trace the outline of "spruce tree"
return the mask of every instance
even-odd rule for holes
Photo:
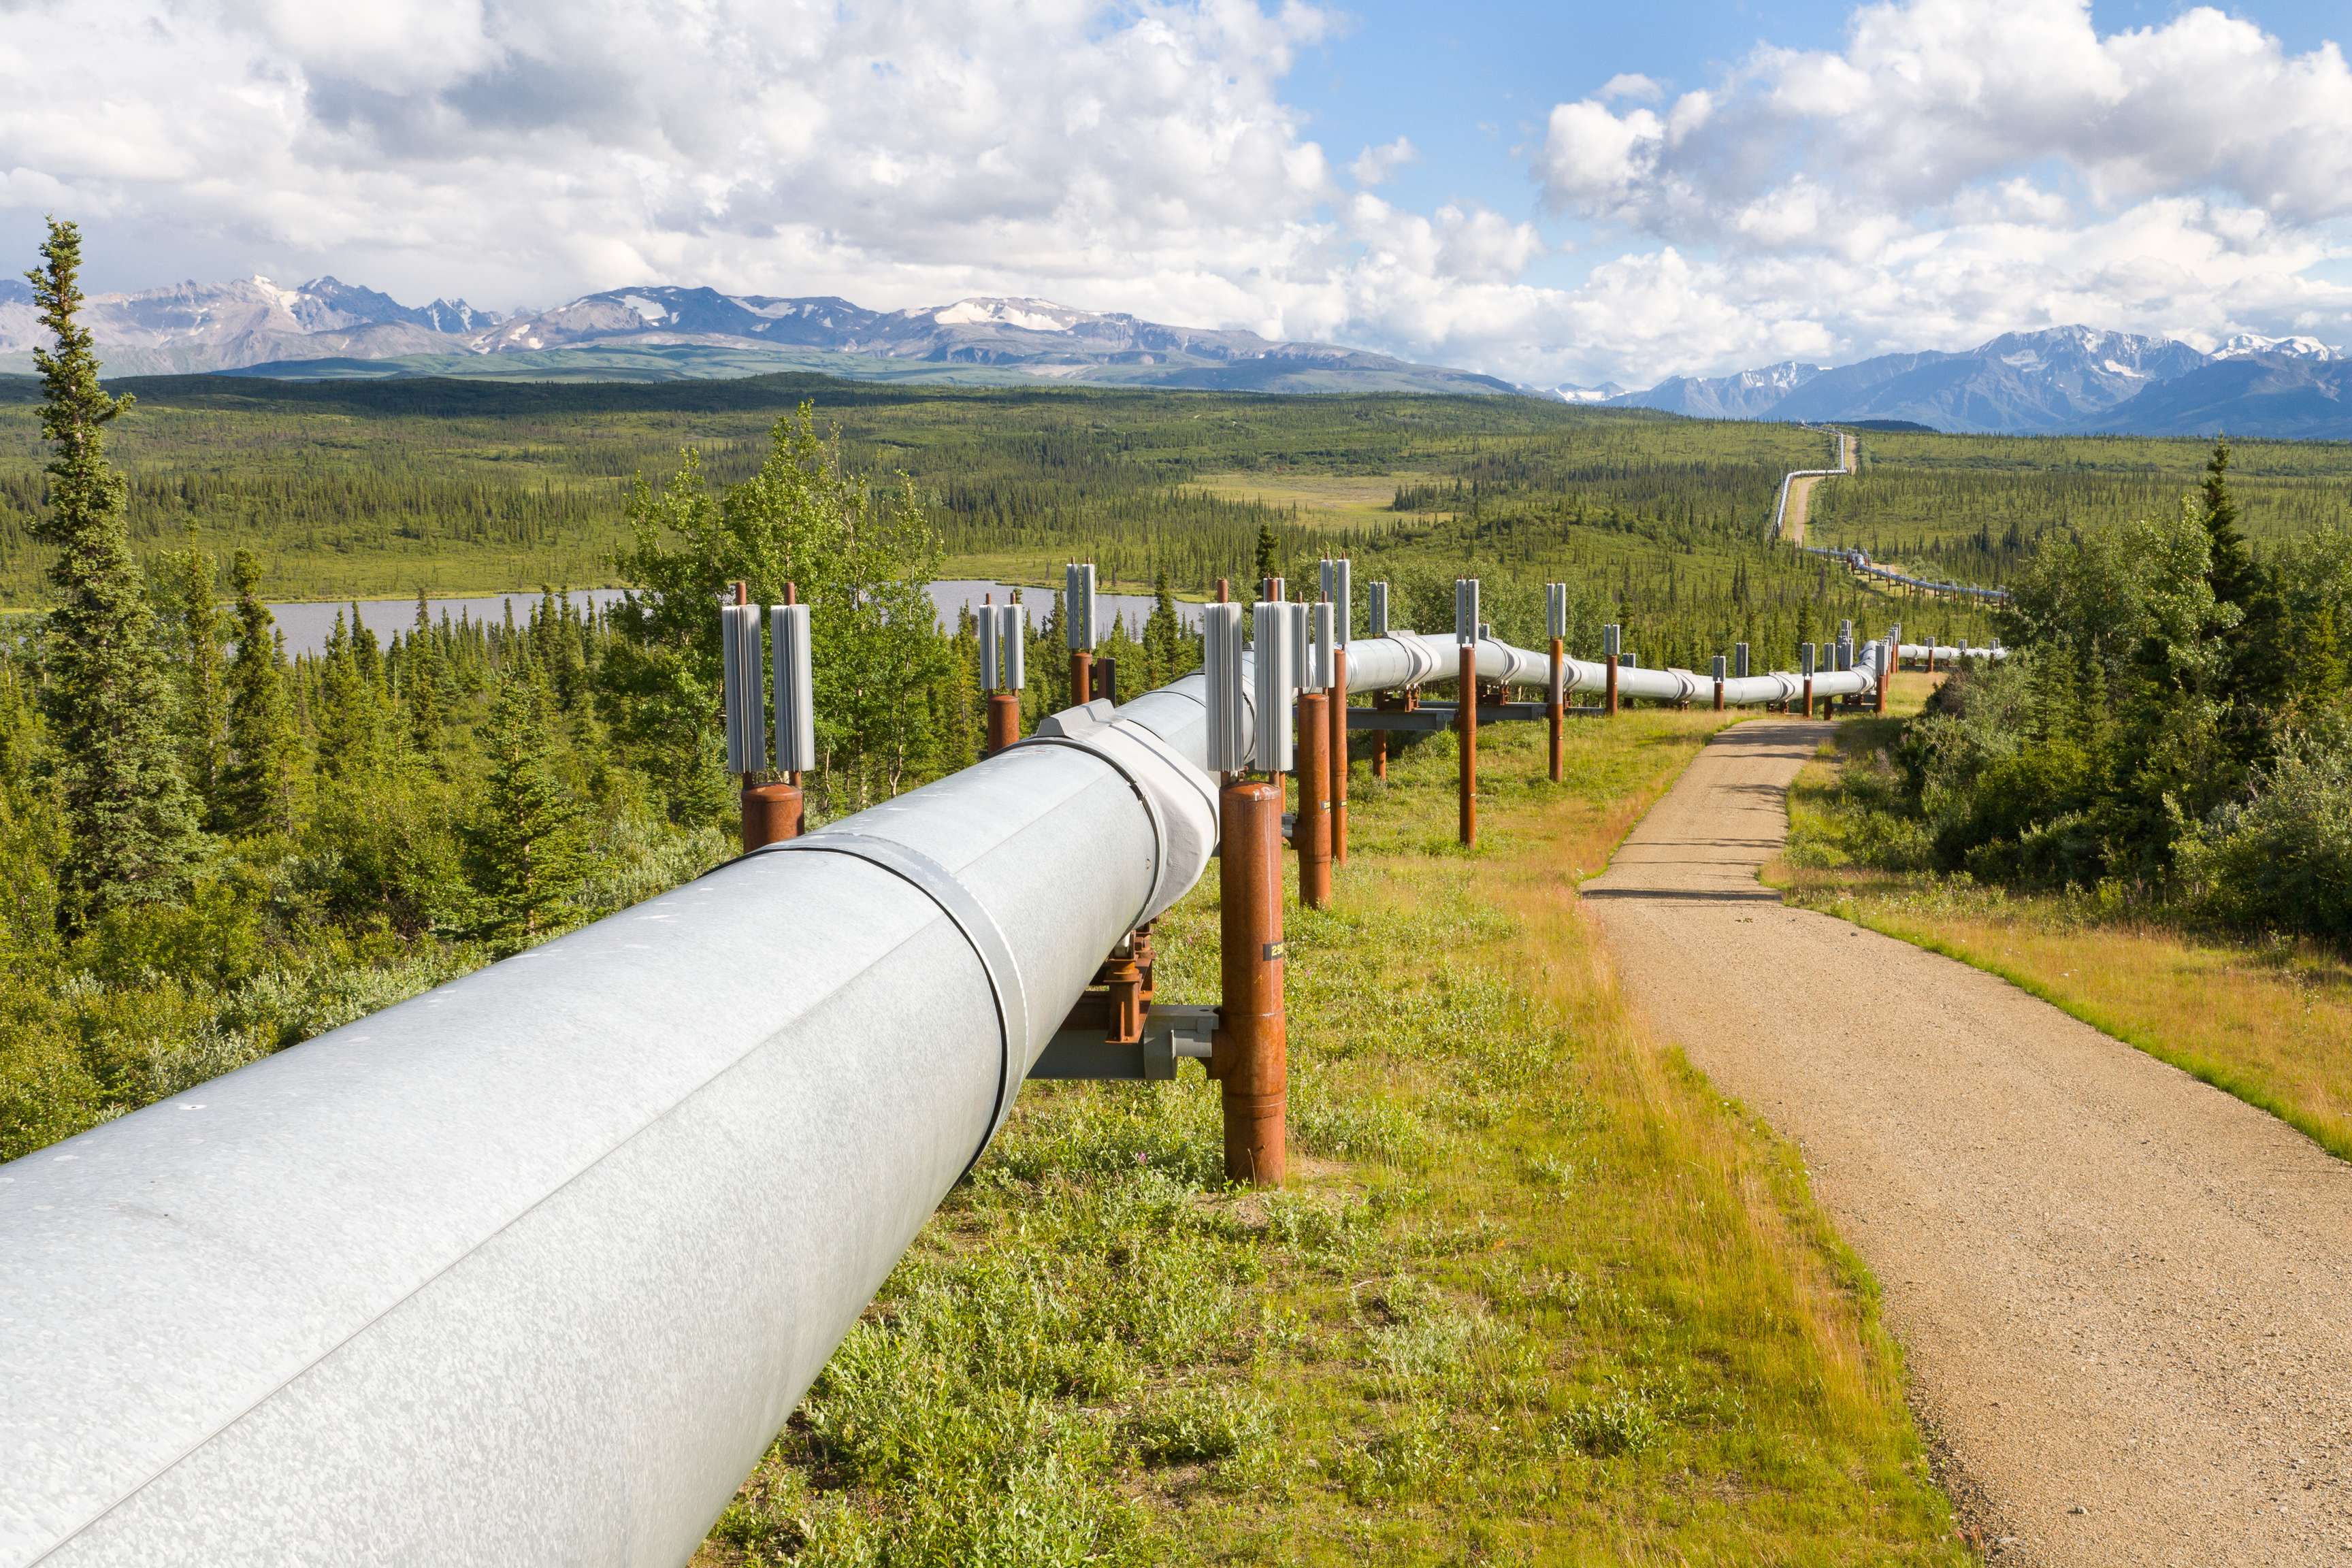
[[[294,727],[278,649],[272,614],[258,597],[259,569],[254,552],[240,548],[232,559],[232,586],[236,597],[236,649],[229,666],[227,723],[229,762],[221,795],[225,827],[234,833],[292,832],[296,826],[300,740]]]
[[[224,826],[223,795],[228,761],[226,694],[223,668],[223,626],[215,592],[214,559],[196,546],[194,524],[190,524],[187,548],[178,559],[177,586],[183,634],[184,717],[185,779],[203,808],[206,826],[216,830]]]
[[[548,699],[539,680],[528,670],[506,675],[488,721],[479,731],[491,763],[478,811],[463,830],[466,868],[477,898],[476,932],[501,951],[516,951],[558,928],[591,868],[582,805],[561,774],[548,731]]]
[[[1262,521],[1255,543],[1255,579],[1246,598],[1254,598],[1261,592],[1264,580],[1280,574],[1277,541],[1269,521]]]
[[[2210,542],[2210,556],[2207,577],[2217,603],[2246,607],[2261,585],[2259,572],[2252,559],[2239,523],[2240,512],[2226,481],[2232,457],[2226,437],[2217,437],[2203,479],[2200,510]]]
[[[77,226],[51,219],[42,253],[47,266],[28,272],[40,318],[55,345],[33,351],[44,394],[39,424],[56,453],[47,467],[50,509],[30,531],[59,552],[49,574],[58,599],[47,622],[44,706],[58,754],[61,805],[68,837],[60,868],[60,922],[71,929],[113,902],[160,897],[171,891],[198,844],[194,816],[166,726],[173,706],[157,657],[152,616],[128,542],[124,513],[126,486],[103,455],[103,427],[131,405],[103,393],[90,332],[79,323],[80,242]]]
[[[440,647],[434,631],[426,598],[420,588],[414,627],[404,646],[403,693],[408,708],[410,745],[429,769],[442,772],[443,699]]]

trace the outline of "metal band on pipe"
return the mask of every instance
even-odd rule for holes
[[[1056,746],[1079,751],[1112,768],[1125,781],[1144,808],[1150,826],[1154,847],[1154,878],[1144,901],[1129,922],[1130,928],[1140,924],[1148,911],[1157,900],[1171,861],[1170,835],[1160,805],[1150,790],[1129,767],[1087,738],[1036,734],[1024,739],[1013,749],[1025,746]],[[1149,733],[1137,726],[1119,731],[1126,734]]]
[[[995,1112],[965,1166],[967,1172],[975,1164],[1007,1115],[1028,1065],[1024,1059],[1015,1066],[1016,1055],[1026,1055],[1030,1032],[1025,996],[1016,960],[1001,929],[968,889],[944,866],[905,844],[870,835],[830,830],[763,847],[753,854],[804,852],[836,854],[865,861],[895,875],[929,898],[963,935],[982,964],[997,1008],[1003,1046]]]

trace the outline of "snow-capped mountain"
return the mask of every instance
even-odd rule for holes
[[[449,300],[416,308],[330,277],[287,288],[264,278],[92,297],[87,315],[110,375],[243,370],[289,375],[499,373],[630,377],[799,370],[919,379],[1028,379],[1290,391],[1381,390],[1505,393],[1518,390],[1497,379],[1333,345],[1271,341],[1250,331],[1176,327],[1028,298],[976,298],[902,311],[874,311],[841,299],[724,295],[711,289],[661,286],[610,290],[507,318]],[[26,289],[0,292],[0,371],[30,369],[30,348],[41,338]],[[483,357],[532,355],[528,363],[485,365]]]
[[[2214,349],[2209,357],[2214,360],[2236,359],[2265,355],[2324,362],[2345,358],[2339,352],[2319,340],[2306,336],[2269,337],[2242,332],[2226,339]]]
[[[1621,395],[1609,401],[1619,405],[1651,407],[1703,418],[1762,418],[1790,395],[1822,373],[1822,366],[1790,362],[1713,378],[1672,377],[1645,391]]]
[[[404,307],[382,293],[325,277],[290,287],[256,277],[215,284],[186,283],[130,294],[100,294],[89,297],[85,312],[110,374],[169,374],[235,368],[289,358],[383,357],[437,351],[494,323],[497,317],[459,301],[437,300],[425,307]],[[33,343],[43,340],[27,287],[13,282],[0,292],[0,368],[26,368]]]
[[[2000,336],[1964,353],[1928,352],[1884,355],[1832,369],[1787,363],[1717,378],[1675,377],[1611,401],[1615,405],[1662,408],[1702,416],[1816,421],[1903,420],[1949,431],[2037,433],[2115,426],[2110,415],[2137,405],[2142,395],[2231,357],[2269,363],[2282,359],[2329,360],[2334,353],[2314,340],[2241,336],[2210,356],[2176,341],[2073,325]]]

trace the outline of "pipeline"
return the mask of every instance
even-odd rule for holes
[[[1782,540],[1786,510],[1790,487],[1796,478],[1845,477],[1852,472],[1849,438],[1843,432],[1832,432],[1839,442],[1839,468],[1813,470],[1796,470],[1784,474],[1779,491],[1773,522],[1772,536],[1775,541]]]
[[[1350,647],[1348,674],[1350,693],[1454,680],[1457,644],[1452,635],[1393,632],[1384,639],[1358,641]],[[1618,675],[1619,695],[1680,703],[1713,700],[1715,678],[1685,669],[1621,667]],[[1476,643],[1476,669],[1479,679],[1526,687],[1546,687],[1549,680],[1549,654],[1517,647],[1489,637]],[[1805,676],[1785,672],[1727,679],[1723,683],[1726,706],[1747,706],[1790,702],[1802,697]],[[1812,677],[1815,698],[1869,695],[1876,690],[1875,651],[1882,643],[1862,644],[1862,661],[1849,671],[1820,670]],[[1608,678],[1602,663],[1570,658],[1564,660],[1565,687],[1571,691],[1604,691]]]
[[[1118,707],[1103,700],[1049,717],[1033,737],[890,803],[739,858],[674,891],[5,1166],[0,1180],[0,1565],[323,1562],[674,1564],[688,1558],[926,1220],[1000,1128],[1030,1068],[1116,942],[1192,889],[1216,847],[1217,779],[1204,771],[1204,679],[1198,673]],[[1455,679],[1455,640],[1408,633],[1352,642],[1345,684],[1358,691]],[[1548,684],[1550,656],[1479,638],[1475,674],[1515,686]],[[1713,692],[1710,677],[1625,668],[1622,693],[1678,701]],[[1802,678],[1773,674],[1725,682],[1732,703],[1792,700]],[[1854,669],[1814,675],[1816,696],[1873,689],[1874,655]],[[1567,661],[1573,689],[1601,689],[1601,664]]]
[[[1851,547],[1797,546],[1802,552],[1837,559],[1854,574],[1898,585],[1940,595],[1992,603],[2004,603],[2011,597],[2009,591],[1915,577],[1876,564],[1864,551]]]

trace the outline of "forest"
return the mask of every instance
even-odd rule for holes
[[[2008,577],[2014,595],[1999,616],[2015,655],[2000,666],[1967,671],[1940,688],[1895,746],[1845,770],[1842,786],[1856,863],[1893,873],[1923,872],[2014,889],[2082,892],[2108,918],[2190,922],[2221,933],[2352,939],[2352,526],[2315,503],[2316,522],[2259,552],[2251,544],[2231,445],[2212,447],[2197,487],[2116,528],[2040,532]]]
[[[791,583],[814,614],[821,758],[808,796],[814,823],[846,814],[971,763],[982,733],[971,626],[936,624],[924,588],[948,573],[1046,584],[1065,559],[1094,559],[1106,585],[1153,594],[1154,613],[1109,635],[1127,691],[1174,678],[1197,659],[1176,601],[1270,574],[1309,582],[1320,555],[1350,554],[1359,582],[1391,581],[1399,624],[1450,626],[1453,578],[1475,573],[1499,635],[1540,643],[1544,582],[1570,584],[1570,651],[1594,657],[1610,620],[1643,664],[1696,667],[1744,640],[1769,668],[1843,619],[1984,641],[1995,629],[1986,612],[1893,598],[1769,539],[1779,476],[1822,458],[1822,434],[1503,399],[876,387],[794,376],[656,386],[404,382],[303,385],[215,377],[110,384],[72,320],[74,256],[58,250],[43,284],[59,348],[44,377],[0,385],[0,591],[21,612],[0,658],[0,1157],[14,1157],[671,887],[730,854],[737,810],[718,724],[717,599],[737,579],[770,603]],[[287,650],[268,602],[333,595],[418,595],[415,624],[383,639],[351,615],[318,653]],[[2294,468],[2266,449],[2231,473],[2264,542],[2298,520],[2282,496],[2321,508],[2331,448]],[[1026,723],[1066,701],[1055,595],[1033,594]],[[426,594],[538,585],[552,591],[523,622],[453,622],[426,609]],[[1909,497],[1967,494],[1988,473],[2021,494],[2017,473],[1959,462]],[[1822,496],[1889,481],[1906,437],[1871,437],[1863,474]],[[1377,499],[1337,512],[1295,499],[1338,477]],[[564,593],[594,584],[630,592],[600,610]],[[1912,527],[1928,561],[1952,536]],[[2168,456],[2135,484],[2169,484]],[[2095,529],[2067,548],[2113,551]],[[2284,764],[2254,750],[2240,773]]]

